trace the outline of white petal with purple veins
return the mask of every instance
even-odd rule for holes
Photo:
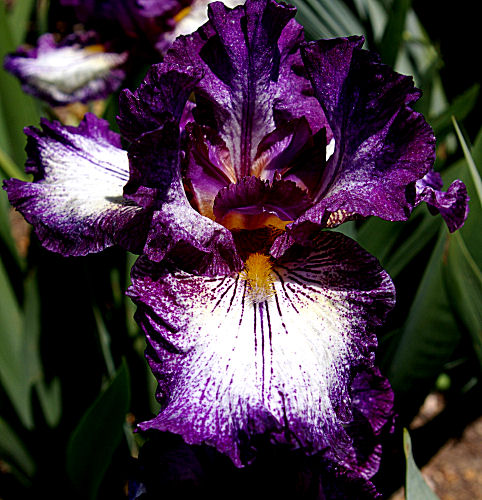
[[[28,129],[29,140],[27,148],[30,156],[26,168],[37,177],[37,181],[32,183],[13,179],[5,182],[10,201],[34,226],[41,241],[50,249],[66,255],[79,255],[100,250],[123,238],[125,229],[131,226],[134,218],[141,213],[141,209],[123,198],[123,188],[129,177],[128,153],[115,144],[119,137],[108,131],[108,123],[88,114],[81,127],[66,127],[43,120],[43,130]],[[139,225],[129,230],[132,234],[140,232]]]
[[[23,71],[28,82],[32,85],[46,91],[50,91],[55,98],[62,98],[63,94],[71,94],[95,79],[105,77],[110,70],[124,63],[127,58],[127,54],[109,53],[93,49],[89,47],[64,47],[44,54],[37,59],[24,59],[18,63]]]
[[[210,278],[182,273],[164,275],[154,281],[147,273],[139,279],[134,277],[131,294],[140,305],[139,316],[152,348],[148,353],[151,365],[160,383],[160,395],[164,408],[156,419],[140,425],[142,429],[153,428],[180,433],[188,443],[208,443],[229,455],[238,466],[247,462],[242,437],[271,432],[275,440],[316,451],[328,446],[332,454],[342,457],[350,441],[342,426],[351,419],[349,390],[352,367],[371,364],[376,341],[372,330],[393,303],[393,284],[370,256],[348,239],[330,234],[322,237],[316,252],[277,265],[273,270],[270,297],[262,303],[251,293],[249,281],[242,275]]]
[[[125,72],[122,68],[128,57],[128,53],[106,52],[103,45],[89,41],[90,33],[73,35],[57,45],[52,34],[45,34],[38,40],[38,47],[27,51],[20,51],[7,57],[5,61],[5,68],[19,78],[25,91],[45,100],[50,104],[55,106],[104,98],[118,88],[125,76]]]

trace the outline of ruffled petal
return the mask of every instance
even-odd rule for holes
[[[209,278],[180,272],[171,273],[154,268],[144,260],[138,261],[129,294],[138,305],[137,318],[146,333],[149,345],[147,354],[151,367],[159,382],[159,399],[163,407],[157,418],[140,425],[141,429],[159,429],[181,434],[187,443],[208,443],[229,456],[238,467],[250,461],[250,438],[268,432],[274,441],[300,447],[309,453],[324,450],[328,457],[338,463],[347,462],[352,454],[351,441],[343,426],[352,419],[350,395],[351,372],[358,367],[371,366],[376,342],[374,330],[394,303],[394,289],[390,279],[373,258],[352,241],[340,234],[322,233],[312,251],[295,249],[273,267],[272,297],[262,302],[254,302],[243,274]]]
[[[5,58],[5,69],[13,74],[20,80],[25,91],[42,99],[54,106],[65,105],[74,102],[87,102],[91,100],[105,98],[120,86],[125,76],[125,72],[122,68],[128,57],[128,53],[107,52],[103,46],[99,44],[95,33],[88,33],[80,35],[73,35],[56,45],[53,35],[47,34],[40,37],[37,48],[27,51],[21,50]]]
[[[187,198],[181,177],[179,151],[179,128],[178,121],[171,117],[155,130],[144,134],[129,147],[130,168],[130,179],[125,188],[125,196],[141,206],[153,211],[149,232],[143,252],[152,260],[158,262],[165,259],[173,259],[178,267],[207,274],[215,274],[224,273],[239,269],[241,264],[231,232],[219,224],[202,215],[192,208]]]
[[[378,368],[374,367],[357,373],[351,385],[353,420],[345,427],[352,440],[354,453],[343,465],[366,479],[372,478],[379,469],[382,453],[382,442],[384,437],[393,432],[395,415],[393,411],[394,395],[388,380],[380,372]]]
[[[203,77],[196,86],[196,120],[199,124],[209,126],[217,131],[231,152],[231,162],[235,169],[237,180],[248,175],[259,145],[264,137],[275,129],[278,120],[287,120],[304,116],[316,132],[323,124],[323,114],[317,101],[305,92],[309,86],[309,80],[295,72],[295,63],[301,61],[298,45],[302,38],[302,28],[293,20],[295,8],[280,5],[270,0],[252,1],[231,11],[220,2],[209,5],[209,22],[191,36],[177,38],[164,60],[181,65],[202,68]],[[286,87],[295,82],[287,93]]]
[[[442,178],[438,172],[431,171],[421,179],[415,183],[415,196],[414,207],[422,202],[426,202],[430,210],[435,214],[440,213],[447,225],[450,233],[462,227],[468,215],[469,209],[468,203],[469,199],[465,184],[459,180],[455,180],[449,187],[446,192],[441,191],[443,184]]]
[[[303,59],[317,98],[321,104],[334,135],[336,149],[327,164],[323,181],[316,199],[317,203],[298,223],[308,220],[317,223],[322,220],[326,211],[365,216],[373,215],[390,220],[406,220],[412,207],[406,195],[407,186],[423,177],[432,166],[435,156],[435,140],[432,130],[421,115],[409,107],[420,95],[410,77],[402,76],[379,62],[379,58],[372,53],[361,49],[363,39],[356,37],[310,42],[302,50]]]
[[[135,140],[143,134],[155,130],[161,126],[168,117],[172,117],[179,122],[186,106],[186,102],[190,95],[196,83],[201,76],[201,72],[193,67],[183,68],[176,64],[161,63],[151,66],[143,82],[134,93],[127,89],[120,94],[118,123],[123,137],[131,141]]]
[[[25,182],[15,179],[5,181],[5,187],[10,201],[34,227],[40,240],[47,249],[66,255],[84,255],[91,252],[97,252],[116,243],[120,243],[128,249],[135,251],[142,247],[146,237],[148,216],[142,209],[123,197],[123,188],[128,179],[129,165],[126,151],[121,149],[119,136],[108,129],[108,123],[88,113],[79,127],[66,127],[56,122],[42,121],[42,130],[31,127],[25,130],[28,136],[26,171],[34,175],[34,182]]]
[[[129,181],[125,188],[125,196],[139,205],[153,211],[149,232],[143,252],[152,260],[158,262],[165,259],[173,259],[180,268],[211,274],[224,273],[239,269],[241,261],[237,253],[232,234],[225,228],[194,210],[188,200],[181,174],[180,123],[183,116],[186,102],[193,86],[199,78],[199,73],[191,68],[185,70],[174,64],[164,63],[152,67],[143,85],[134,93],[124,92],[120,104],[119,124],[123,133],[132,143],[129,148],[130,170]]]

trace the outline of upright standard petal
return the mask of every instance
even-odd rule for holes
[[[355,462],[351,438],[343,427],[353,419],[350,388],[353,370],[371,366],[376,342],[374,330],[394,303],[394,288],[388,276],[370,255],[349,239],[337,233],[322,233],[312,251],[293,248],[283,260],[276,262],[268,274],[265,292],[257,292],[248,270],[240,274],[214,277],[196,276],[181,272],[157,271],[145,261],[138,262],[129,294],[138,305],[137,318],[146,333],[149,344],[147,354],[151,367],[159,382],[159,398],[163,409],[154,420],[141,424],[140,428],[165,430],[181,434],[188,443],[208,443],[230,457],[238,467],[252,460],[252,436],[268,433],[275,442],[286,443],[312,453],[323,450],[327,458],[341,464]]]
[[[387,66],[380,63],[378,56],[361,48],[364,39],[354,37],[345,39],[323,40],[307,44],[302,51],[303,60],[317,98],[322,106],[335,139],[335,149],[327,164],[322,184],[315,198],[316,204],[300,221],[307,220],[316,221],[321,219],[325,211],[363,216],[375,215],[390,220],[405,220],[408,216],[412,207],[406,196],[407,187],[425,175],[432,166],[435,156],[435,140],[432,130],[421,115],[409,107],[420,95],[410,77],[400,75]],[[337,217],[337,223],[344,221],[342,217]]]
[[[120,243],[128,249],[135,251],[142,247],[145,240],[149,215],[138,206],[123,197],[123,188],[129,177],[129,164],[127,154],[120,146],[120,137],[109,130],[108,123],[88,113],[79,127],[66,127],[56,122],[42,121],[42,130],[31,127],[25,130],[28,136],[26,172],[34,175],[34,182],[25,182],[15,179],[5,181],[4,187],[13,206],[18,209],[33,226],[40,240],[47,249],[66,255],[84,255],[90,252],[97,252],[116,243]]]
[[[52,34],[46,34],[39,38],[38,47],[27,51],[21,50],[5,58],[5,69],[17,77],[21,82],[24,90],[44,100],[55,107],[75,102],[87,102],[91,100],[105,98],[119,87],[125,76],[123,66],[128,56],[127,52],[119,53],[106,51],[105,47],[100,44],[94,32],[79,35],[75,34],[68,37],[60,43],[56,43]]]
[[[296,10],[292,7],[282,6],[271,0],[249,1],[243,6],[230,10],[220,2],[209,4],[209,22],[192,35],[178,38],[166,56],[165,61],[188,67],[194,66],[203,70],[203,77],[195,87],[197,123],[215,129],[230,152],[231,160],[237,180],[249,174],[260,144],[264,137],[275,130],[278,120],[305,117],[316,132],[326,123],[320,106],[314,98],[308,95],[309,81],[294,70],[301,62],[299,44],[303,37],[302,29],[293,19]]]

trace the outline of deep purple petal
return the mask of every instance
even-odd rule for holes
[[[192,68],[184,69],[175,64],[164,63],[151,67],[143,85],[134,93],[125,90],[120,104],[119,126],[126,137],[133,142],[129,148],[130,177],[125,189],[126,197],[138,204],[153,211],[150,229],[143,252],[151,259],[158,262],[164,259],[173,259],[182,269],[193,269],[210,274],[238,269],[241,264],[231,233],[226,229],[194,210],[188,201],[181,175],[180,122],[184,114],[185,105],[193,86],[199,78],[199,72]]]
[[[443,183],[440,174],[437,172],[431,171],[421,179],[415,183],[415,196],[414,207],[422,202],[426,202],[433,213],[440,213],[447,225],[450,233],[462,227],[468,215],[469,209],[468,203],[469,199],[465,184],[459,180],[455,180],[449,187],[446,192],[441,191]]]
[[[318,204],[300,220],[316,221],[322,218],[324,211],[354,213],[364,216],[374,215],[390,220],[406,220],[412,207],[406,196],[406,189],[412,183],[423,177],[431,167],[435,156],[435,139],[431,129],[420,114],[413,111],[409,106],[421,93],[413,87],[412,79],[396,73],[387,66],[380,63],[377,56],[361,49],[363,40],[359,36],[345,39],[323,40],[307,44],[302,51],[304,63],[313,85],[314,91],[324,110],[335,139],[335,150],[327,164],[323,183],[317,197]]]
[[[119,104],[120,111],[117,119],[123,137],[133,141],[144,133],[157,129],[165,121],[166,117],[173,116],[178,122],[181,118],[188,98],[201,75],[199,71],[192,67],[184,68],[176,64],[159,63],[150,68],[143,83],[134,93],[126,89],[121,93]]]
[[[185,180],[189,185],[192,196],[191,203],[200,213],[214,220],[213,206],[215,198],[221,189],[236,182],[236,175],[232,165],[229,151],[224,141],[215,131],[208,127],[200,127],[192,123],[187,126],[186,167]]]
[[[351,385],[353,419],[345,428],[352,439],[354,454],[343,465],[366,479],[373,477],[378,470],[380,465],[383,438],[393,432],[394,414],[393,409],[394,395],[387,378],[382,376],[378,368],[374,367],[357,373]]]
[[[374,434],[379,434],[382,429],[387,423],[391,426],[393,419],[393,413],[394,395],[388,379],[381,374],[377,367],[357,373],[352,384],[353,397],[352,398],[353,406],[360,412],[370,425],[373,430]]]
[[[258,148],[257,155],[251,169],[251,174],[266,180],[272,181],[277,177],[295,182],[301,188],[311,195],[317,192],[323,177],[327,154],[326,141],[326,129],[321,129],[314,136],[305,117],[280,124],[273,132],[264,137]]]
[[[187,443],[208,443],[229,456],[238,467],[251,460],[249,438],[267,432],[279,443],[289,443],[308,452],[325,451],[326,456],[338,463],[348,462],[353,454],[350,438],[343,426],[352,419],[350,395],[351,371],[357,367],[371,366],[376,340],[373,331],[393,304],[394,290],[390,279],[373,258],[353,242],[340,234],[322,233],[313,252],[292,249],[285,259],[274,266],[273,296],[265,302],[253,302],[243,275],[229,275],[210,278],[183,273],[170,273],[154,268],[144,260],[138,261],[129,293],[139,307],[137,317],[149,340],[148,359],[159,382],[159,399],[163,408],[157,418],[141,425],[141,429],[159,429],[181,434]]]
[[[66,255],[84,255],[91,252],[97,252],[118,242],[131,251],[139,251],[146,239],[148,215],[138,206],[123,198],[123,186],[128,181],[129,167],[127,153],[119,147],[119,137],[108,129],[108,123],[88,113],[79,127],[65,127],[56,122],[42,121],[42,130],[31,127],[25,130],[28,136],[26,172],[34,174],[34,182],[25,182],[14,179],[5,181],[5,187],[12,205],[19,210],[33,226],[42,244],[50,250]]]
[[[52,34],[45,34],[38,40],[38,47],[29,51],[22,50],[5,58],[5,69],[13,74],[20,80],[25,91],[42,99],[54,106],[68,104],[74,102],[87,102],[91,100],[105,98],[119,87],[125,76],[123,66],[127,59],[127,53],[106,52],[96,39],[94,33],[73,35],[56,45]]]
[[[241,263],[231,234],[227,229],[194,210],[187,199],[181,177],[179,151],[179,126],[177,121],[172,118],[150,133],[146,133],[133,143],[129,149],[130,167],[130,178],[125,190],[125,196],[140,205],[153,211],[152,218],[144,252],[151,260],[158,262],[167,258],[175,261],[179,267],[209,274],[225,273],[238,269]]]

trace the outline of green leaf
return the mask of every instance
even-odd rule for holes
[[[441,113],[434,117],[429,119],[430,124],[433,129],[438,141],[439,141],[451,131],[452,127],[452,119],[453,115],[457,120],[463,120],[472,110],[476,104],[479,93],[480,87],[479,85],[474,85],[461,95],[456,97],[450,105]]]
[[[460,330],[452,312],[450,303],[444,287],[443,270],[443,257],[447,243],[448,233],[444,225],[440,222],[441,228],[438,240],[433,251],[412,304],[406,321],[403,327],[399,343],[389,368],[389,378],[394,390],[400,397],[429,390],[437,377],[443,370],[444,365],[450,358],[461,338]],[[416,398],[412,398],[413,404],[417,404]]]
[[[404,228],[404,223],[387,221],[375,217],[371,217],[362,225],[358,232],[357,241],[363,247],[370,253],[377,257],[383,265],[385,260],[388,256],[396,241]]]
[[[0,380],[22,423],[28,428],[33,428],[33,421],[31,405],[31,389],[29,377],[24,373],[25,363],[23,356],[23,319],[21,310],[2,262],[0,262],[0,346]]]
[[[480,221],[482,217],[482,208],[480,196],[481,184],[479,172],[476,163],[482,161],[482,131],[478,134],[471,154],[456,122],[454,121],[458,135],[464,149],[465,160],[457,167],[456,174],[465,182],[470,198],[470,210],[468,218],[464,226],[455,233],[449,236],[447,249],[444,261],[444,274],[446,289],[454,311],[458,319],[471,336],[474,349],[482,365],[482,310],[480,306],[482,302],[482,275],[480,267],[482,260],[482,233],[480,229]]]
[[[368,20],[375,39],[381,39],[387,20],[387,16],[384,6],[377,0],[354,0],[354,5],[358,13],[358,17],[365,22]]]
[[[465,158],[467,162],[472,179],[472,181],[475,187],[475,193],[478,199],[478,207],[482,206],[482,181],[477,167],[459,127],[456,119],[452,116],[452,121],[457,134],[459,140],[462,147]],[[478,145],[479,150],[481,145]]]
[[[49,385],[42,379],[37,382],[35,386],[44,416],[47,423],[52,428],[57,426],[60,420],[62,412],[61,395],[61,384],[59,378],[54,378]]]
[[[467,160],[458,162],[443,173],[445,186],[456,177],[465,181],[471,199],[469,216],[463,228],[451,236],[438,216],[432,219],[438,220],[441,227],[438,241],[434,249],[402,330],[398,346],[389,368],[389,376],[395,391],[401,397],[423,389],[428,390],[441,372],[457,346],[461,338],[461,326],[465,326],[472,334],[476,351],[480,350],[480,323],[476,326],[477,316],[480,305],[480,288],[479,273],[476,263],[482,262],[482,233],[480,229],[480,220],[482,213],[475,183],[479,177],[474,159],[482,158],[482,131],[474,143],[472,159],[466,146],[466,157],[474,162],[470,171],[467,167]]]
[[[8,24],[11,29],[12,36],[14,37],[14,42],[16,46],[24,42],[33,8],[34,6],[34,0],[21,0],[14,3],[11,11],[7,16],[8,20]]]
[[[406,475],[405,496],[406,500],[440,500],[437,496],[427,484],[424,479],[413,458],[411,440],[408,430],[404,427],[403,438],[404,451],[406,459]]]
[[[48,32],[48,17],[50,4],[50,0],[37,0],[36,5],[37,3],[36,14],[36,20],[37,30],[40,36],[45,33]]]
[[[452,306],[456,311],[460,320],[471,334],[475,351],[482,366],[482,273],[469,251],[465,243],[461,232],[459,231],[449,236],[449,243],[445,261],[445,269],[446,289],[450,298]]]
[[[60,380],[54,378],[48,386],[44,378],[39,345],[41,329],[40,322],[40,300],[36,275],[31,272],[24,283],[25,296],[23,312],[23,328],[21,352],[23,372],[23,376],[29,385],[35,387],[46,422],[52,427],[55,427],[59,422],[61,414],[61,395]]]
[[[78,490],[80,498],[95,499],[103,477],[108,468],[113,455],[122,438],[125,418],[129,408],[129,377],[127,365],[124,361],[107,388],[97,399],[87,411],[74,431],[69,441],[67,451],[67,472],[69,477]]]
[[[39,120],[39,114],[38,109],[33,99],[23,92],[17,79],[4,70],[2,65],[0,69],[0,120],[9,125],[3,128],[0,138],[0,146],[11,158],[16,165],[23,165],[25,160],[25,154],[24,150],[26,142],[26,138],[23,132],[23,128],[28,125],[36,125]],[[6,54],[15,50],[16,46],[12,33],[18,28],[14,26],[9,27],[6,11],[5,2],[0,2],[0,61],[3,61]]]
[[[364,34],[363,26],[359,23],[355,15],[339,0],[291,0],[298,10],[297,19],[304,27],[309,37],[313,39],[360,34]]]
[[[381,57],[383,62],[391,66],[394,66],[401,46],[402,45],[403,33],[405,27],[407,14],[411,5],[411,0],[394,0],[391,6],[390,14],[388,20],[379,48]]]
[[[415,259],[437,233],[440,223],[438,219],[430,215],[425,206],[417,207],[408,222],[397,222],[387,221],[373,217],[364,223],[358,232],[357,241],[369,252],[376,256],[392,278],[396,278],[406,266]]]
[[[6,422],[0,416],[0,454],[5,458],[14,462],[15,465],[27,476],[32,477],[35,471],[35,464],[22,442]]]
[[[356,18],[352,13],[343,3],[338,0],[306,0],[306,3],[309,4],[320,20],[326,24],[329,30],[331,35],[336,36],[361,34],[365,31]]]
[[[40,300],[37,285],[36,274],[30,273],[25,280],[24,285],[25,295],[23,313],[23,320],[21,342],[21,356],[23,360],[22,366],[25,379],[32,385],[42,378],[42,369],[40,359],[39,345],[40,329]]]
[[[411,262],[415,259],[431,240],[435,237],[440,226],[440,220],[428,213],[427,208],[424,206],[420,208],[425,212],[423,216],[418,218],[421,219],[417,225],[407,223],[407,229],[411,228],[408,234],[405,238],[400,238],[398,244],[394,246],[394,251],[389,254],[384,260],[383,264],[392,278],[396,278],[405,268]]]
[[[0,168],[3,172],[7,178],[14,177],[23,180],[28,180],[27,176],[22,169],[17,166],[6,152],[0,147]]]
[[[104,359],[106,364],[107,372],[110,377],[114,376],[115,368],[110,349],[110,336],[108,331],[106,327],[101,314],[97,306],[93,305],[93,311],[96,323],[99,336],[99,341]]]
[[[6,191],[0,188],[0,238],[5,246],[5,250],[0,247],[2,251],[8,252],[13,259],[18,264],[19,268],[23,268],[25,264],[25,260],[19,255],[14,239],[12,235],[10,219],[10,212],[11,208]],[[1,183],[4,179],[0,171],[0,181]],[[8,260],[5,255],[1,255],[2,259]]]
[[[296,18],[299,23],[304,27],[307,38],[314,40],[328,36],[328,28],[313,12],[311,8],[305,0],[292,0],[293,5],[297,6],[297,13]]]
[[[339,232],[352,239],[356,241],[358,237],[358,232],[355,221],[348,221],[337,227],[333,229],[332,230],[336,232]]]

